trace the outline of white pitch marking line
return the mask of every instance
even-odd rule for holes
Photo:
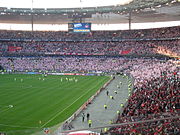
[[[1,111],[0,109],[0,113],[7,111],[10,109],[14,107],[13,105],[3,106],[3,108],[7,108],[7,109],[5,109]],[[8,108],[7,108],[8,107]]]
[[[5,109],[1,111],[0,112],[1,113],[9,110],[10,108],[6,109]]]
[[[5,126],[12,127],[16,127],[29,128],[38,128],[40,127],[35,127],[25,126],[13,125],[1,124],[0,125]]]

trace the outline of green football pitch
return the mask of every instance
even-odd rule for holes
[[[46,78],[41,75],[23,75],[13,74],[9,75],[5,74],[0,76],[0,132],[4,132],[10,135],[27,135],[41,130],[45,127],[52,127],[64,121],[68,118],[86,101],[93,95],[95,94],[97,90],[103,86],[111,77],[105,76],[62,76],[48,75]]]

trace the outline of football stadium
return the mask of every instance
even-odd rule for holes
[[[45,0],[0,0],[0,135],[180,135],[180,0],[65,0]]]

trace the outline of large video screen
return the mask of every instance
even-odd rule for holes
[[[70,23],[69,22],[68,27],[69,32],[91,32],[91,23]]]

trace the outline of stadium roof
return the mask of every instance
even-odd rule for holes
[[[17,8],[50,8],[73,8],[90,7],[94,7],[107,6],[122,5],[127,4],[133,1],[134,0],[15,0],[17,1],[11,0],[0,0],[0,5],[4,6],[2,7]],[[26,4],[24,4],[24,1],[26,1]]]
[[[66,7],[62,8],[47,8],[49,7],[41,8],[43,6],[37,7],[37,1],[42,2],[42,0],[26,0],[30,2],[34,1],[34,4],[25,4],[31,6],[23,8],[20,5],[18,9],[18,4],[14,4],[17,6],[12,7],[12,5],[7,5],[9,0],[0,0],[0,23],[13,23],[26,24],[30,24],[32,20],[32,14],[33,18],[34,24],[66,24],[74,21],[79,21],[79,17],[84,22],[90,22],[94,24],[114,24],[129,23],[129,13],[131,12],[132,23],[160,22],[176,21],[180,21],[180,2],[177,0],[128,0],[125,2],[130,4],[123,4],[125,5],[118,4],[119,0],[110,0],[118,3],[113,5],[111,3],[108,7],[106,4],[94,7],[87,7],[81,6],[80,8],[77,6],[73,8]],[[101,0],[89,0],[93,3],[99,3]],[[87,2],[88,0],[79,0],[79,3]],[[73,0],[72,4],[77,5],[73,3],[78,0]],[[70,3],[69,0],[65,0]],[[108,0],[103,0],[104,1],[110,1]],[[1,2],[4,1],[4,4]],[[56,1],[52,0],[50,1]],[[18,1],[13,1],[16,2]]]

